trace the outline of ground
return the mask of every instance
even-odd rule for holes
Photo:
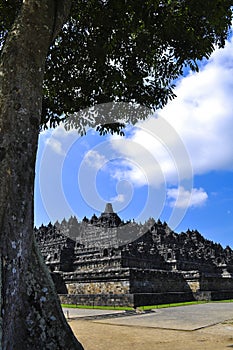
[[[233,348],[233,303],[226,304],[210,303],[212,304],[197,305],[157,310],[153,313],[149,314],[124,317],[111,317],[95,318],[87,319],[84,315],[86,311],[79,311],[80,315],[78,317],[68,320],[75,334],[83,345],[85,350],[220,350]]]
[[[160,329],[122,326],[97,323],[92,321],[75,320],[70,322],[70,324],[75,334],[83,345],[85,350],[169,350],[220,350],[233,348],[233,324],[222,324],[213,326],[199,330],[193,331],[179,331]]]

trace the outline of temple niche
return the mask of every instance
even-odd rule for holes
[[[233,298],[233,251],[229,246],[224,249],[221,245],[205,239],[197,230],[190,230],[178,234],[172,231],[165,222],[157,221],[151,218],[143,224],[139,224],[134,221],[124,222],[114,211],[111,203],[107,203],[104,211],[98,218],[95,214],[89,219],[85,217],[82,221],[78,221],[76,217],[71,217],[68,221],[64,220],[35,229],[35,235],[46,264],[50,269],[58,292],[62,301],[68,303],[107,305],[127,305],[136,306],[196,300],[216,300]]]

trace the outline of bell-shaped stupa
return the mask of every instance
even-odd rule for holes
[[[98,220],[98,224],[102,226],[113,227],[118,227],[121,223],[122,225],[122,221],[120,218],[114,211],[112,205],[112,203],[106,203],[105,209],[103,213],[102,212]]]

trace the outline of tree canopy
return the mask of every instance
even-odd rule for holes
[[[189,66],[193,70],[198,70],[198,60],[209,57],[216,45],[223,48],[231,23],[232,12],[231,10],[232,0],[145,0],[73,0],[69,19],[58,36],[53,41],[48,52],[43,90],[43,108],[41,124],[55,126],[62,119],[80,110],[95,105],[113,101],[132,102],[154,109],[163,107],[174,95],[174,82],[182,73],[185,66]],[[22,0],[1,0],[0,5],[0,14],[1,18],[0,33],[1,47],[22,5]],[[87,119],[79,122],[85,126]],[[59,6],[59,0],[54,2]]]

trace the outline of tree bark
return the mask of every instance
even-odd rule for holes
[[[42,102],[42,85],[44,74],[44,65],[49,46],[61,27],[69,11],[71,0],[24,0],[19,14],[12,29],[8,35],[1,58],[0,76],[0,221],[1,317],[1,330],[0,339],[1,349],[7,350],[20,349],[83,349],[73,334],[63,315],[50,275],[37,249],[33,234],[33,227],[34,223],[33,212],[35,165]]]

